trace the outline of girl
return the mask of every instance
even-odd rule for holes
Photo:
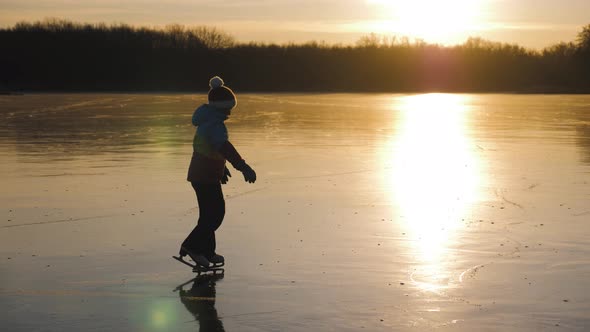
[[[225,203],[222,191],[221,184],[226,184],[231,175],[226,165],[226,160],[230,162],[234,168],[243,173],[245,181],[253,184],[256,180],[256,173],[243,159],[228,139],[228,132],[224,122],[230,115],[232,110],[237,104],[236,97],[230,88],[226,87],[221,77],[215,76],[209,81],[208,103],[197,108],[192,117],[192,124],[197,127],[193,142],[193,153],[189,167],[187,180],[190,181],[196,193],[199,209],[199,215],[198,224],[183,242],[179,253],[181,258],[188,254],[199,266],[208,267],[212,263],[218,266],[224,264],[224,257],[216,253],[215,231],[219,228],[223,220],[225,212]]]

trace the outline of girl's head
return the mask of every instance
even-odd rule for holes
[[[224,81],[218,76],[215,76],[209,80],[210,89],[208,93],[208,97],[209,105],[213,106],[229,114],[233,108],[237,105],[236,97],[231,89],[224,85]]]

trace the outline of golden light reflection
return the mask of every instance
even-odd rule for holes
[[[471,203],[479,199],[478,191],[481,185],[481,176],[479,168],[479,161],[473,151],[475,144],[471,143],[468,133],[469,96],[449,94],[427,94],[404,97],[399,106],[400,116],[395,136],[384,155],[392,166],[389,171],[387,186],[398,214],[410,240],[411,254],[419,266],[411,278],[417,286],[425,290],[435,291],[448,286],[451,272],[446,269],[445,263],[449,258],[449,248],[453,243],[455,234],[462,228]]]

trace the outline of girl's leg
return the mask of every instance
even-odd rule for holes
[[[199,219],[197,225],[182,244],[182,246],[194,252],[208,256],[212,255],[215,251],[215,231],[220,225],[223,220],[225,212],[225,204],[220,183],[214,184],[191,182],[196,193],[199,207]]]
[[[220,226],[223,221],[225,213],[225,201],[223,195],[221,183],[217,183],[211,191],[211,211],[212,215],[211,222],[210,226],[211,226],[208,239],[209,241],[206,246],[206,250],[204,252],[207,258],[208,258],[216,253],[216,241],[215,232]]]

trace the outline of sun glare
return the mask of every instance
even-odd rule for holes
[[[458,43],[463,41],[477,29],[479,24],[483,22],[484,9],[486,0],[413,0],[409,1],[395,0],[369,0],[369,3],[383,7],[381,19],[386,20],[377,25],[380,31],[372,32],[387,33],[423,39],[429,42],[448,44]]]
[[[400,216],[410,242],[412,251],[419,263],[411,277],[413,282],[421,289],[435,291],[448,286],[450,272],[445,266],[447,260],[451,259],[450,253],[457,234],[463,226],[472,203],[480,198],[481,172],[478,158],[473,153],[473,147],[468,134],[468,118],[470,111],[470,101],[468,96],[444,94],[424,94],[404,97],[399,105],[400,121],[396,137],[383,153],[384,163],[392,163],[388,178],[388,186],[395,210]]]

